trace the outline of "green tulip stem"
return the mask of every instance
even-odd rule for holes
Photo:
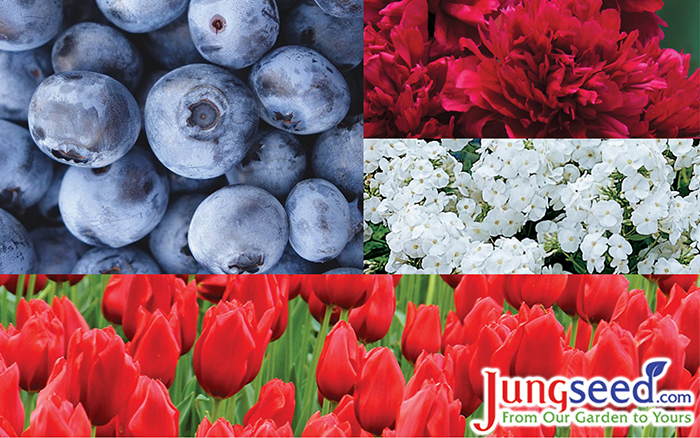
[[[238,420],[236,411],[237,399],[241,393],[240,391],[231,397],[224,400],[224,416],[229,420],[232,425],[238,423]]]
[[[347,309],[341,309],[340,318],[340,320],[347,322],[348,322],[349,310]]]
[[[30,423],[31,414],[35,408],[37,392],[27,392],[24,405],[25,415],[25,421],[24,428],[29,427]]]
[[[96,437],[96,426],[91,426],[91,437]]]
[[[593,323],[591,332],[588,350],[589,352],[593,347],[595,335],[598,324],[597,323]]]
[[[436,275],[430,275],[429,278],[426,301],[425,300],[426,305],[430,305],[433,304],[434,297],[437,285],[438,277],[440,276]]]
[[[211,416],[212,417],[210,420],[212,424],[216,421],[221,417],[221,410],[224,399],[214,398],[213,401],[213,406]]]
[[[26,292],[27,300],[28,301],[32,299],[36,282],[36,275],[29,275],[29,280],[27,290]]]
[[[22,297],[24,293],[25,279],[25,275],[19,275],[17,279],[16,294],[17,297]]]
[[[573,320],[571,326],[571,330],[570,339],[569,343],[570,347],[575,348],[576,342],[578,325],[579,321],[579,317],[574,315]]]
[[[609,426],[604,428],[604,437],[608,438],[613,436],[613,427]]]
[[[333,306],[326,306],[322,324],[318,333],[314,346],[312,360],[310,364],[309,371],[306,377],[306,383],[303,400],[304,404],[303,414],[301,419],[304,425],[312,413],[314,404],[316,387],[316,370],[318,362],[328,330],[331,316],[333,312]]]
[[[8,291],[4,287],[0,286],[0,325],[7,326],[9,318],[7,309],[8,303]]]

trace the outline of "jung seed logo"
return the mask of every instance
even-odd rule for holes
[[[546,425],[567,426],[573,423],[584,426],[611,426],[640,425],[687,426],[693,423],[693,414],[689,411],[669,411],[663,408],[692,406],[695,400],[691,391],[657,391],[657,382],[665,375],[671,361],[667,358],[654,358],[646,362],[642,368],[642,376],[632,381],[623,377],[609,381],[602,378],[556,377],[548,380],[537,378],[502,377],[497,369],[486,368],[481,371],[484,378],[484,419],[471,421],[471,428],[478,433],[491,433],[497,425],[508,426]]]

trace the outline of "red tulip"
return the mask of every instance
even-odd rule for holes
[[[20,374],[18,366],[15,363],[8,368],[0,354],[0,419],[5,419],[10,427],[9,432],[5,426],[5,430],[9,436],[11,431],[16,436],[22,432],[24,423],[24,409],[20,394],[19,386]]]
[[[523,303],[518,314],[520,325],[505,338],[502,346],[495,351],[490,364],[500,370],[502,375],[516,377],[537,376],[548,379],[556,375],[561,367],[563,360],[563,327],[556,319],[552,310],[546,311],[540,306],[529,308]]]
[[[507,281],[508,275],[486,275],[487,287],[489,296],[493,298],[495,302],[502,304],[505,299],[505,289]]]
[[[135,391],[119,414],[118,419],[119,436],[130,437],[136,436],[153,437],[177,437],[179,433],[179,412],[172,403],[167,389],[163,383],[145,376],[140,376]]]
[[[638,345],[639,363],[643,364],[650,359],[660,357],[666,357],[672,360],[665,374],[658,382],[658,390],[676,390],[685,364],[685,351],[690,342],[687,337],[679,333],[678,327],[671,316],[662,316],[657,314],[641,324],[637,333],[636,340]],[[698,322],[696,313],[695,318],[696,326]]]
[[[371,350],[362,361],[361,367],[354,390],[355,414],[362,428],[376,435],[380,434],[385,427],[392,427],[395,423],[397,411],[403,399],[405,381],[395,356],[388,348],[378,347]]]
[[[617,322],[623,328],[635,335],[640,324],[650,317],[652,313],[643,290],[637,289],[629,292],[621,294],[617,302],[613,312],[612,321]]]
[[[123,285],[131,276],[112,275],[103,293],[102,297],[101,310],[106,320],[114,324],[121,325],[124,311],[127,293],[125,291]]]
[[[315,412],[309,419],[300,437],[352,437],[352,428],[349,422],[341,422],[335,414],[331,413],[321,417],[319,412]]]
[[[395,288],[399,283],[402,276],[401,274],[393,274],[391,275],[394,285]]]
[[[233,396],[254,379],[260,369],[265,351],[271,336],[271,328],[274,317],[274,309],[268,309],[259,321],[256,317],[253,302],[242,304],[235,300],[231,302],[221,301],[218,305],[208,309],[204,318],[202,333],[195,346],[193,359],[195,375],[201,387],[210,395],[217,398],[227,398]]]
[[[695,372],[700,366],[700,328],[698,322],[698,315],[700,315],[700,290],[695,290],[682,300],[679,307],[673,314],[673,318],[678,326],[680,333],[690,339],[690,343],[686,349],[685,368],[691,372]]]
[[[441,383],[426,382],[420,391],[403,402],[400,406],[396,421],[396,435],[404,437],[461,437],[465,435],[466,419],[460,414],[461,406],[460,401],[454,400],[452,391],[447,384]]]
[[[57,283],[61,283],[68,282],[72,286],[76,284],[81,281],[84,277],[84,275],[51,275],[47,274],[46,277],[51,280]]]
[[[237,437],[294,437],[290,423],[286,423],[283,425],[278,427],[275,422],[269,419],[259,419],[253,424],[251,424],[244,427],[240,425],[232,426]]]
[[[278,379],[272,379],[261,388],[258,400],[244,416],[243,425],[246,426],[252,425],[258,421],[268,419],[273,420],[276,425],[283,425],[287,423],[291,424],[294,415],[295,405],[295,388],[293,383],[286,383]]]
[[[173,381],[181,349],[179,336],[180,332],[179,322],[176,316],[167,317],[158,309],[153,314],[140,307],[138,325],[134,338],[127,346],[127,353],[141,365],[141,373],[154,379],[158,379],[163,382],[166,387],[170,387]]]
[[[352,393],[360,365],[361,360],[364,355],[364,348],[358,345],[354,330],[344,321],[340,321],[333,328],[326,337],[318,362],[316,377],[318,388],[324,398],[338,402],[344,395]]]
[[[583,320],[579,320],[577,326],[575,343],[574,348],[583,352],[589,351],[590,340],[593,330],[592,326]],[[566,336],[565,340],[566,340],[567,345],[570,344],[572,325],[567,328]]]
[[[225,418],[218,418],[212,425],[208,419],[209,418],[204,417],[196,432],[195,437],[199,438],[218,437],[236,437],[233,427]]]
[[[464,319],[474,306],[475,302],[479,299],[487,297],[489,292],[487,281],[487,277],[483,275],[468,275],[463,277],[463,281],[459,282],[454,289],[454,296],[456,313],[460,319]]]
[[[46,384],[55,361],[65,354],[63,325],[50,308],[48,310],[38,314],[33,314],[23,321],[21,330],[16,330],[11,324],[5,336],[9,335],[5,341],[0,341],[0,352],[8,365],[17,363],[20,371],[20,388],[29,391],[37,391],[43,388]]]
[[[16,294],[19,280],[19,275],[0,275],[0,286],[4,286],[10,293]],[[47,275],[35,275],[35,281],[32,293],[35,294],[39,292],[45,288],[47,281]],[[27,295],[27,291],[29,287],[30,277],[26,275],[24,276],[23,291],[23,295]]]
[[[402,336],[401,345],[401,349],[404,356],[411,362],[415,362],[419,355],[424,351],[431,353],[436,353],[440,351],[442,340],[442,332],[439,312],[439,308],[434,305],[427,305],[420,304],[417,309],[413,302],[409,302],[406,315],[406,321]]]
[[[435,383],[444,383],[454,388],[455,380],[455,375],[454,362],[451,356],[444,356],[438,353],[431,353],[423,352],[419,357],[416,362],[413,375],[406,385],[404,392],[404,399],[408,399],[417,393],[423,387],[423,383],[427,381],[431,381]]]
[[[459,400],[461,404],[461,413],[466,417],[470,416],[482,403],[482,399],[477,395],[471,382],[470,371],[470,366],[472,362],[475,348],[468,346],[458,345],[448,347],[445,354],[454,364],[454,383],[450,386],[454,392],[454,398]]]
[[[491,367],[491,361],[494,354],[501,346],[510,333],[518,327],[518,318],[508,312],[499,317],[497,321],[491,322],[480,329],[476,342],[472,345],[473,351],[473,356],[469,368],[469,378],[475,393],[479,398],[483,400],[483,381],[482,368]]]
[[[448,284],[453,290],[457,287],[464,276],[462,275],[440,275],[440,276],[444,282]]]
[[[328,307],[320,301],[312,291],[310,291],[307,297],[307,301],[310,313],[318,322],[322,322],[324,318],[325,313],[328,309]],[[333,306],[331,312],[332,312],[330,317],[329,324],[333,325],[339,321],[340,317],[340,308]]]
[[[468,345],[475,342],[482,327],[491,322],[498,321],[503,311],[502,305],[489,297],[485,297],[477,300],[472,309],[461,321],[458,315],[451,311],[448,314],[442,341],[443,352],[448,345]]]
[[[371,437],[372,435],[363,430],[356,416],[354,406],[355,404],[354,397],[350,395],[347,395],[342,398],[333,412],[341,423],[346,422],[350,424],[351,432],[350,436],[357,437]]]
[[[540,304],[546,308],[551,307],[564,290],[567,282],[567,275],[508,275],[505,281],[505,298],[512,307],[519,308],[522,303],[524,303],[531,307]]]
[[[585,368],[587,372],[587,377],[602,377],[609,380],[619,377],[625,377],[633,381],[639,374],[639,366],[637,349],[635,341],[631,333],[625,330],[615,323],[609,324],[604,321],[599,325],[594,338],[594,345],[585,355]]]
[[[697,369],[694,376],[691,377],[691,373],[689,372],[684,373],[684,377],[681,383],[681,388],[689,391],[695,395],[695,405],[683,407],[682,409],[691,412],[694,416],[694,421],[692,425],[677,428],[677,437],[696,437],[700,436],[700,403],[697,402],[698,398],[697,398],[700,393],[700,369]]]
[[[249,301],[254,303],[257,318],[260,319],[268,309],[274,309],[274,320],[272,328],[273,333],[271,341],[278,339],[282,336],[287,326],[288,314],[288,297],[289,289],[287,276],[263,275],[239,275],[230,277],[229,282],[223,296],[223,301],[231,301],[235,299],[242,303]]]
[[[698,280],[698,275],[650,275],[651,279],[656,281],[659,288],[664,294],[668,295],[672,289],[673,285],[679,285],[683,289],[688,290],[692,286],[696,285]]]
[[[66,353],[70,339],[73,333],[79,329],[86,331],[90,329],[82,315],[75,306],[68,298],[66,295],[62,297],[54,297],[51,307],[57,318],[62,322],[64,329],[64,342]]]
[[[556,303],[564,312],[571,316],[576,315],[577,301],[580,288],[588,276],[586,275],[568,275],[567,278],[566,284],[560,296],[557,298]]]
[[[318,275],[311,278],[313,290],[317,298],[323,303],[328,306],[336,306],[348,310],[360,306],[366,302],[374,288],[375,276],[369,275]]]
[[[0,437],[9,437],[13,438],[17,436],[12,426],[8,420],[1,416],[0,417]]]
[[[197,289],[200,297],[210,302],[217,303],[222,299],[229,281],[229,276],[225,275],[196,275],[195,278],[197,285]]]
[[[57,362],[47,386],[51,386],[51,393],[65,394],[67,399],[75,406],[81,402],[93,426],[101,426],[107,424],[120,410],[133,394],[137,384],[141,367],[125,352],[125,344],[111,326],[101,330],[95,329],[84,331],[80,328],[73,336],[69,344],[66,360]]]
[[[579,289],[579,293],[577,299],[577,312],[580,317],[590,323],[596,323],[602,320],[610,322],[614,313],[616,303],[620,296],[628,291],[629,282],[623,275],[588,275]]]
[[[55,396],[50,396],[42,403],[37,405],[37,409],[32,412],[31,416],[30,427],[21,435],[24,437],[44,437],[49,436],[56,437],[91,436],[91,426],[83,406],[79,404],[75,407],[68,401]]]
[[[366,303],[359,307],[350,310],[348,319],[356,334],[359,339],[366,343],[376,342],[386,336],[393,320],[396,306],[395,287],[392,276],[386,275],[376,275],[376,282],[369,298]]]
[[[671,288],[669,295],[667,296],[662,293],[657,288],[657,313],[664,315],[673,315],[681,306],[681,304],[686,297],[699,290],[697,286],[694,285],[686,290],[676,283]]]

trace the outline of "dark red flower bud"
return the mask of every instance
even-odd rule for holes
[[[72,286],[76,284],[81,281],[84,277],[84,275],[51,275],[47,274],[46,277],[51,280],[55,282],[60,283],[68,282]]]
[[[567,275],[510,275],[506,277],[505,290],[505,298],[512,307],[519,308],[522,303],[532,306],[539,304],[546,308],[551,307],[564,290],[567,282]]]
[[[405,381],[395,356],[387,347],[377,347],[370,351],[363,360],[354,390],[355,408],[355,414],[362,428],[376,435],[380,434],[385,427],[392,427],[396,420],[397,411],[403,399]]]
[[[334,305],[344,309],[351,309],[360,306],[366,302],[370,295],[374,287],[375,277],[370,275],[344,275],[318,275],[312,277],[312,285],[314,293],[321,302],[328,306]]]
[[[316,371],[316,379],[319,390],[325,399],[338,402],[344,395],[352,393],[359,369],[361,360],[365,352],[363,347],[359,346],[353,329],[344,321],[340,321],[331,329],[326,338],[319,359]]]
[[[403,355],[411,362],[415,362],[419,355],[424,351],[431,353],[436,353],[440,351],[441,344],[442,340],[440,316],[438,307],[434,305],[427,305],[420,304],[417,308],[413,302],[409,302],[406,315],[406,322],[402,336],[401,347]]]
[[[395,287],[392,276],[384,275],[376,275],[376,282],[369,298],[366,303],[359,307],[350,310],[348,319],[358,338],[364,342],[369,343],[375,342],[383,338],[388,332],[394,317],[396,302],[395,291]]]
[[[229,281],[229,276],[225,275],[196,275],[195,278],[199,295],[204,299],[211,302],[216,303],[221,300]]]
[[[440,275],[440,276],[444,282],[448,284],[453,290],[457,287],[464,276],[460,275]]]
[[[614,313],[615,306],[620,296],[628,291],[629,281],[622,275],[587,275],[579,290],[577,301],[577,312],[580,317],[590,323],[595,323],[603,320],[610,322]]]

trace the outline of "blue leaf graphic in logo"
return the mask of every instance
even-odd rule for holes
[[[660,361],[656,361],[647,363],[645,370],[645,374],[649,377],[653,378],[659,376],[663,373],[668,361],[662,360]]]

